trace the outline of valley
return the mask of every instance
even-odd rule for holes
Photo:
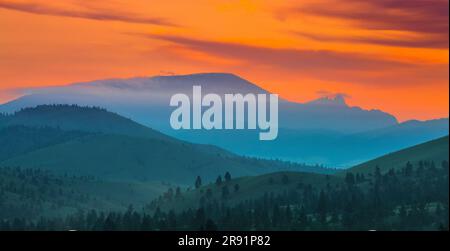
[[[443,137],[387,154],[344,170],[284,161],[241,156],[212,145],[195,144],[177,139],[100,108],[63,105],[43,105],[0,116],[0,213],[3,220],[0,224],[0,229],[39,229],[120,230],[205,230],[209,229],[232,230],[256,230],[260,229],[287,230],[393,229],[400,230],[407,226],[413,229],[436,230],[448,227],[448,192],[443,192],[448,185],[448,136]]]

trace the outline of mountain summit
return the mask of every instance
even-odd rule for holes
[[[173,92],[181,92],[192,91],[192,85],[201,85],[205,92],[212,92],[217,94],[232,93],[267,93],[267,91],[248,81],[234,74],[228,73],[196,73],[198,74],[178,75],[167,75],[148,77],[139,77],[127,79],[114,79],[100,80],[89,82],[77,83],[69,85],[69,87],[80,87],[91,88],[95,87],[100,88],[108,88],[120,90],[156,92],[162,93]]]
[[[319,105],[338,106],[348,106],[345,99],[345,95],[343,94],[337,94],[333,96],[325,96],[309,102],[305,104],[315,105]]]

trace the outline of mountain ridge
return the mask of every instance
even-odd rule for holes
[[[278,158],[288,161],[303,162],[313,164],[317,163],[331,166],[347,167],[380,155],[442,136],[448,129],[448,123],[443,127],[439,125],[434,129],[432,123],[422,123],[415,129],[405,127],[393,116],[378,110],[366,110],[360,107],[344,105],[346,100],[342,95],[335,98],[322,99],[321,104],[294,103],[280,98],[279,107],[279,137],[272,142],[260,142],[255,130],[224,131],[218,130],[173,130],[169,122],[170,115],[174,108],[169,106],[170,96],[175,93],[185,93],[192,96],[192,85],[202,83],[202,93],[267,93],[258,86],[236,75],[227,73],[203,73],[171,76],[142,77],[129,79],[114,79],[85,82],[69,86],[45,88],[0,106],[0,112],[19,110],[25,107],[32,107],[42,104],[77,104],[81,106],[92,106],[101,107],[172,137],[193,143],[215,145],[235,154],[266,158]],[[388,136],[372,144],[370,133],[379,133],[385,130],[389,132],[381,135],[395,136],[396,140],[389,140]],[[339,147],[355,153],[348,155],[339,154]],[[364,148],[371,149],[363,154],[356,155]],[[315,132],[316,140],[307,134],[311,131]],[[328,103],[340,105],[322,105]],[[422,130],[418,127],[431,128]],[[341,138],[346,140],[334,141]],[[237,140],[242,144],[236,145]]]
[[[371,160],[348,169],[347,170],[338,172],[338,174],[341,174],[349,172],[358,172],[369,173],[374,172],[377,167],[379,167],[381,172],[385,173],[392,168],[397,169],[405,167],[407,163],[415,164],[419,161],[433,161],[435,165],[440,165],[442,161],[449,161],[449,135],[436,139],[407,148],[396,151]]]
[[[0,160],[0,166],[20,166],[26,168],[36,168],[56,171],[59,175],[66,173],[80,175],[97,176],[114,180],[136,180],[144,182],[158,180],[188,184],[198,175],[203,175],[205,179],[214,179],[217,173],[229,171],[238,176],[262,173],[281,169],[288,170],[292,169],[329,172],[334,170],[272,160],[263,160],[239,156],[217,147],[209,145],[194,144],[169,137],[161,137],[158,131],[157,137],[153,137],[154,131],[149,129],[137,134],[136,130],[145,127],[117,115],[98,108],[80,107],[64,105],[56,106],[40,106],[36,108],[29,108],[14,115],[6,116],[7,120],[0,124],[0,131],[6,134],[0,136],[0,142],[5,150],[17,148],[18,154],[6,153],[0,155],[11,155]],[[15,131],[15,138],[24,141],[32,141],[22,143],[22,147],[18,146],[16,141],[10,139],[11,127],[28,127],[33,125],[35,129]],[[37,137],[43,131],[47,133],[58,131],[62,136],[46,141]],[[87,133],[72,133],[66,136],[59,130],[71,131],[76,129]],[[88,124],[80,123],[79,118],[86,118],[87,113],[89,120],[83,120]],[[93,130],[89,128],[89,123],[98,126]],[[48,132],[47,127],[55,128]],[[45,118],[39,120],[39,114]],[[36,134],[30,138],[30,133]],[[60,118],[55,122],[54,117]],[[113,126],[116,122],[120,126]],[[144,133],[151,132],[150,136]],[[17,122],[13,120],[18,116]],[[47,144],[49,141],[55,144]]]

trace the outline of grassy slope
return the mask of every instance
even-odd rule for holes
[[[305,185],[310,184],[316,189],[320,189],[325,188],[328,182],[332,186],[344,181],[343,177],[348,170],[347,170],[330,175],[296,172],[279,172],[255,176],[232,179],[230,182],[226,183],[229,188],[231,197],[225,202],[233,204],[249,199],[259,198],[266,193],[272,193],[275,195],[296,188],[300,182]],[[403,168],[405,164],[409,161],[413,163],[419,161],[429,161],[433,160],[437,164],[444,160],[448,160],[448,149],[449,140],[448,136],[412,147],[384,156],[349,169],[354,172],[365,173],[372,173],[378,164],[382,172],[387,171],[391,168]],[[208,188],[212,190],[213,198],[219,201],[223,201],[221,198],[223,185],[208,184],[200,188],[184,192],[181,199],[172,200],[159,203],[160,207],[167,210],[175,209],[177,210],[191,208],[195,208],[199,206],[200,198],[205,195]],[[287,175],[289,180],[288,184],[282,184],[282,175]],[[238,183],[240,188],[238,192],[233,192],[233,186]],[[273,183],[268,182],[272,179]]]
[[[21,205],[28,209],[36,206],[40,208],[39,212],[30,217],[47,216],[63,216],[69,213],[75,213],[78,209],[87,210],[93,209],[106,211],[115,210],[125,210],[131,203],[137,208],[143,207],[150,200],[156,197],[164,191],[168,189],[168,185],[160,183],[120,182],[103,181],[95,179],[83,177],[61,176],[40,171],[41,175],[28,175],[24,174],[18,175],[9,169],[0,169],[1,192],[0,201],[0,210],[8,210],[9,206],[18,207],[20,211]]]
[[[12,114],[0,114],[0,129],[7,129],[10,127],[24,126],[30,128],[35,128],[48,127],[65,131],[72,131],[88,133],[97,133],[123,135],[141,138],[165,141],[175,143],[185,143],[200,151],[213,154],[232,154],[213,145],[192,144],[179,140],[140,124],[132,120],[100,108],[90,107],[82,107],[74,105],[39,105],[38,107],[26,108]]]
[[[138,138],[121,135],[110,135],[96,134],[79,138],[62,143],[43,148],[8,159],[0,163],[3,166],[18,166],[26,168],[39,168],[52,170],[60,174],[66,173],[80,175],[91,175],[114,180],[163,181],[174,182],[182,184],[191,184],[197,175],[201,175],[206,180],[214,179],[217,175],[228,171],[236,176],[255,175],[267,172],[272,172],[277,170],[271,162],[244,158],[220,153],[212,154],[185,143],[176,143],[151,139]]]
[[[181,199],[167,200],[160,204],[161,209],[178,211],[179,210],[190,208],[194,209],[198,207],[201,197],[206,195],[208,189],[212,190],[212,195],[211,200],[216,200],[219,202],[225,202],[229,205],[233,205],[245,200],[259,198],[267,194],[271,194],[276,195],[290,190],[295,189],[301,185],[306,186],[311,185],[316,189],[326,188],[327,184],[333,186],[342,181],[340,177],[329,175],[311,173],[297,172],[277,172],[258,176],[242,177],[236,178],[218,185],[214,183],[210,183],[197,189],[190,189],[187,191],[183,191]],[[227,186],[230,192],[228,199],[224,201],[222,198],[222,190],[224,186]],[[283,182],[283,176],[288,176],[288,183]],[[239,188],[236,192],[234,188],[235,184],[239,184]]]
[[[415,163],[419,161],[433,161],[437,164],[440,164],[443,160],[449,161],[449,137],[447,136],[434,140],[408,148],[392,153],[383,156],[356,166],[346,170],[338,173],[341,175],[349,171],[353,172],[366,173],[373,173],[376,167],[379,166],[381,173],[386,172],[393,167],[395,169],[404,167],[408,161]]]
[[[97,132],[126,135],[140,137],[165,140],[175,140],[166,135],[152,129],[139,124],[131,120],[111,112],[98,108],[83,107],[64,105],[41,105],[36,107],[23,109],[13,114],[0,116],[0,128],[15,125],[21,125],[31,127],[50,127],[59,128],[65,130],[72,130],[90,132]]]
[[[167,179],[171,176],[175,181],[191,185],[196,175],[201,173],[204,180],[210,179],[229,170],[233,176],[242,175],[254,175],[259,172],[269,172],[272,163],[267,162],[241,158],[208,146],[194,145],[179,141],[174,142],[159,138],[127,136],[127,129],[124,133],[88,135],[62,143],[42,148],[5,161],[1,165],[19,165],[26,167],[48,168],[61,173],[70,172],[85,175],[101,175],[110,179],[123,180],[138,180],[142,181]],[[281,193],[295,187],[300,183],[313,185],[317,189],[323,188],[328,182],[332,185],[343,180],[339,177],[347,171],[343,171],[338,176],[329,176],[317,174],[294,172],[275,173],[234,179],[228,184],[230,192],[229,204],[252,198],[262,197],[265,193]],[[439,139],[393,153],[354,167],[349,170],[368,173],[373,171],[377,164],[385,171],[391,168],[402,168],[407,161],[432,160],[439,162],[443,160],[448,160],[448,136]],[[104,193],[103,198],[114,196],[124,204],[128,204],[127,197],[134,200],[138,197],[145,199],[146,189],[150,192],[155,190],[153,186],[146,188],[146,183],[127,185],[123,183],[106,182],[108,185],[81,184],[77,189],[83,189],[87,192]],[[198,189],[183,192],[183,202],[168,202],[163,205],[166,209],[177,208],[195,207],[208,188],[212,190],[213,198],[220,200],[223,186],[210,184]],[[285,185],[281,181],[283,175],[288,176],[289,182]],[[237,182],[241,188],[235,193],[233,187]],[[115,191],[129,191],[128,193],[114,192]],[[126,186],[131,186],[132,190],[127,190]],[[130,196],[137,192],[140,196]],[[160,194],[164,189],[158,189]]]
[[[42,128],[34,128],[18,125],[20,126],[9,126],[4,128],[0,128],[0,161],[2,161],[19,155],[52,145],[61,143],[80,137],[91,134],[86,132],[74,131],[65,131],[55,128],[48,127]]]
[[[193,144],[171,138],[113,113],[97,108],[93,108],[63,105],[45,105],[34,108],[27,108],[11,115],[1,116],[0,123],[0,135],[4,131],[4,140],[0,137],[0,144],[8,144],[13,146],[7,150],[15,149],[16,143],[8,137],[11,126],[21,126],[32,127],[31,133],[20,129],[15,138],[23,139],[23,145],[18,152],[6,151],[0,159],[0,165],[40,168],[54,170],[60,173],[67,173],[79,175],[92,175],[112,179],[145,181],[150,180],[161,180],[187,184],[191,182],[197,175],[202,175],[205,180],[215,178],[219,173],[230,172],[235,176],[254,175],[281,170],[299,170],[325,172],[330,171],[319,168],[302,166],[279,162],[250,159],[237,156],[214,146]],[[39,137],[39,129],[49,131],[48,127],[60,132],[76,130],[88,134],[73,138],[61,136],[55,140],[47,142]],[[37,142],[25,142],[33,140],[38,137]]]

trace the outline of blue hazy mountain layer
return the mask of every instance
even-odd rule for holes
[[[324,173],[330,174],[336,171],[314,166],[270,160],[265,160],[239,156],[212,145],[194,144],[170,137],[103,109],[63,105],[44,105],[33,108],[27,108],[6,116],[0,115],[0,167],[6,166],[49,170],[59,174],[67,174],[98,177],[109,180],[146,182],[151,181],[162,181],[180,184],[191,184],[199,174],[205,181],[211,181],[221,174],[229,172],[236,176],[244,176],[261,174],[281,170],[285,170]]]
[[[189,75],[146,77],[127,79],[112,79],[73,84],[67,86],[29,90],[29,94],[0,106],[0,112],[13,112],[25,107],[31,107],[42,104],[76,104],[102,107],[173,137],[197,143],[215,145],[237,154],[302,162],[323,164],[335,167],[346,167],[384,154],[443,136],[448,135],[448,119],[428,121],[409,121],[399,124],[394,116],[379,110],[368,110],[348,106],[342,96],[331,98],[324,97],[307,103],[298,103],[280,99],[279,108],[279,134],[277,140],[264,142],[258,140],[258,131],[246,130],[233,130],[229,131],[219,130],[174,130],[170,127],[169,118],[174,108],[169,106],[170,97],[177,93],[192,94],[192,85],[202,85],[202,93],[215,93],[221,95],[229,93],[254,94],[265,94],[269,92],[246,80],[232,74],[220,73],[206,73]]]

